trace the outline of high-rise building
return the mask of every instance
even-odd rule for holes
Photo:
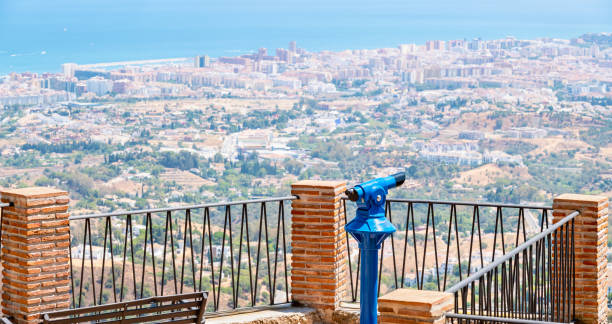
[[[86,82],[88,92],[92,92],[99,96],[109,93],[113,90],[113,81],[109,80],[99,77],[95,77],[90,79]]]
[[[409,70],[411,71],[406,71],[402,72],[401,77],[402,77],[402,81],[407,82],[411,84],[423,84],[424,82],[424,71],[422,70]]]
[[[445,42],[440,40],[428,40],[430,41],[426,41],[426,50],[428,51],[432,51],[436,50],[437,51],[446,49],[445,48]]]
[[[294,54],[297,50],[297,46],[295,41],[291,41],[289,44],[289,51],[293,52]]]
[[[267,54],[267,49],[265,48],[260,48],[258,51],[257,56],[257,60],[260,61],[264,59],[264,58]]]
[[[405,55],[410,53],[414,53],[416,50],[416,44],[400,44],[398,47],[399,50],[401,55]]]
[[[65,77],[74,77],[75,73],[76,68],[77,70],[78,65],[75,63],[66,63],[62,64],[62,71]]]
[[[474,38],[473,40],[468,43],[468,48],[473,51],[478,51],[482,49],[483,49],[484,46],[482,40],[479,38]]]
[[[196,68],[209,67],[210,65],[210,60],[209,56],[205,55],[201,55],[203,56],[196,56],[194,59],[194,65]]]
[[[276,51],[276,55],[280,61],[288,62],[289,60],[289,53],[291,53],[287,50],[282,48],[277,48]]]

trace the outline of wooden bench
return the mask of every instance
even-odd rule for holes
[[[204,314],[206,303],[208,296],[208,292],[200,292],[196,293],[192,293],[168,296],[146,298],[138,300],[81,308],[43,313],[43,323],[53,323],[57,324],[80,323],[88,322],[95,323],[115,323],[119,324],[156,322],[154,323],[193,323],[200,324],[204,322]]]

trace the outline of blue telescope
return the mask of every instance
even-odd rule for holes
[[[396,230],[395,226],[388,221],[385,216],[385,207],[387,191],[403,184],[405,180],[405,173],[399,173],[390,176],[374,179],[355,186],[345,191],[349,199],[357,203],[356,217],[345,226],[346,231],[350,233],[357,241],[361,250],[360,299],[360,324],[377,324],[377,318],[378,255],[382,242]]]

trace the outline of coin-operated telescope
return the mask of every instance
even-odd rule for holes
[[[357,203],[356,217],[344,227],[358,242],[361,253],[361,272],[360,279],[361,283],[360,294],[360,324],[377,324],[377,318],[378,255],[382,242],[396,230],[395,226],[388,221],[385,216],[385,207],[387,191],[403,184],[405,180],[405,173],[400,173],[368,181],[349,189],[345,192],[349,199]]]

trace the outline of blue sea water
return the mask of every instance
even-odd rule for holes
[[[58,72],[62,63],[71,62],[82,64],[131,60],[187,57],[205,53],[213,57],[250,52],[260,47],[267,47],[272,54],[275,48],[286,47],[289,41],[296,40],[299,46],[311,51],[390,47],[412,42],[423,43],[428,39],[499,38],[510,35],[525,39],[544,37],[572,38],[588,32],[612,32],[612,1],[608,0],[493,0],[489,1],[433,0],[428,1],[394,0],[312,0],[308,1],[286,0],[75,0],[0,0],[0,74],[28,71],[37,72]]]

